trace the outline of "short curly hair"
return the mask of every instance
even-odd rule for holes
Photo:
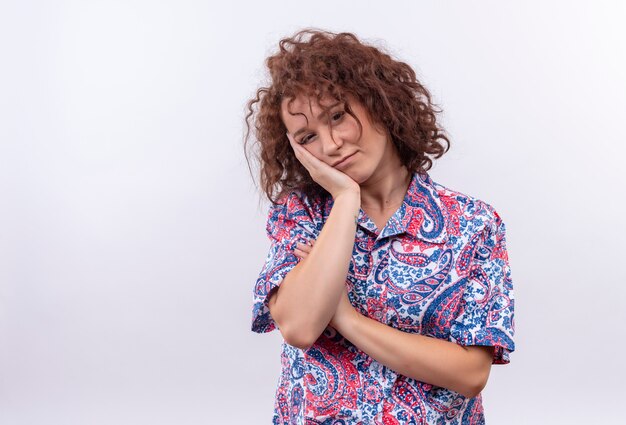
[[[313,180],[306,169],[296,157],[286,135],[287,130],[281,118],[281,101],[286,98],[294,98],[300,95],[315,96],[319,102],[323,97],[330,96],[337,100],[347,102],[347,95],[351,95],[362,104],[376,124],[381,124],[388,132],[404,166],[411,172],[421,172],[431,169],[433,158],[439,158],[449,150],[450,142],[444,131],[436,122],[436,114],[442,112],[432,101],[429,91],[417,80],[415,72],[408,64],[396,60],[380,48],[364,44],[354,34],[346,32],[337,33],[311,28],[307,28],[279,41],[279,51],[265,60],[271,79],[270,85],[257,89],[255,97],[247,102],[247,113],[245,117],[247,130],[244,140],[244,152],[251,173],[248,151],[252,122],[259,150],[254,155],[260,165],[259,170],[261,187],[268,199],[275,204],[281,197],[294,190],[298,190],[310,197],[330,196],[327,192]],[[357,119],[347,105],[347,112]]]

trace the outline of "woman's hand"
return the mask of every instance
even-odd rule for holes
[[[297,159],[308,171],[312,179],[332,195],[335,200],[340,194],[345,193],[360,194],[360,186],[350,177],[346,174],[336,169],[317,158],[306,149],[295,141],[288,132],[287,136]]]
[[[328,324],[338,331],[341,332],[342,327],[346,325],[351,320],[355,319],[359,314],[349,300],[346,287],[344,285],[335,313]],[[304,260],[308,255],[313,247],[314,238],[306,243],[298,242],[296,248],[294,248],[294,254],[298,257]]]
[[[311,250],[313,245],[314,239],[313,239],[309,241],[308,240],[306,244],[301,242],[297,242],[296,247],[295,249],[294,247],[294,253],[297,257],[301,259],[305,259],[307,257]]]

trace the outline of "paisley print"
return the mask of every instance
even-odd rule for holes
[[[449,274],[452,263],[452,254],[451,250],[437,250],[430,254],[414,253],[403,253],[395,250],[393,244],[391,244],[390,251],[392,276],[389,282],[389,288],[392,293],[400,295],[405,304],[413,304],[422,301],[433,293],[444,281]],[[431,264],[431,268],[425,267]]]
[[[360,209],[353,252],[345,282],[350,301],[361,314],[405,332],[418,333],[464,345],[486,345],[495,347],[492,364],[507,364],[514,349],[514,296],[505,238],[505,224],[493,207],[483,201],[449,189],[433,181],[427,173],[414,173],[403,203],[382,230]],[[481,394],[470,399],[451,390],[415,380],[397,373],[368,356],[329,326],[309,349],[302,350],[283,342],[281,357],[282,370],[276,391],[273,424],[374,424],[383,425],[416,424],[485,424]],[[276,327],[267,305],[270,293],[279,286],[285,276],[300,261],[293,253],[296,242],[317,239],[332,208],[332,199],[310,199],[296,191],[269,208],[266,230],[271,243],[265,262],[254,286],[252,330],[259,333],[273,331]]]

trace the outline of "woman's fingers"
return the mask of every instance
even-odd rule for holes
[[[319,166],[314,162],[319,160],[302,146],[297,143],[291,136],[289,133],[286,133],[287,136],[296,156],[296,157],[309,172],[310,173],[315,170]]]
[[[305,148],[294,140],[288,132],[286,134],[297,158],[300,162],[308,171],[311,176],[314,180],[321,174],[326,172],[343,174],[343,173],[333,168],[319,159]]]
[[[351,177],[321,160],[303,146],[297,143],[293,137],[289,133],[285,133],[297,159],[305,168],[308,172],[313,180],[328,192],[334,199],[343,192],[350,192],[360,194],[360,187]]]
[[[299,257],[302,258],[306,258],[310,252],[312,248],[312,241],[307,241],[307,243],[298,242],[295,247],[294,250],[294,254]]]

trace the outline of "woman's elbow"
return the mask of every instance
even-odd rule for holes
[[[474,346],[470,348],[466,348],[471,356],[471,364],[470,371],[464,374],[465,378],[463,384],[464,388],[461,394],[466,397],[471,398],[477,397],[483,390],[486,387],[490,373],[494,351],[494,347],[488,346]]]
[[[311,347],[315,342],[319,336],[310,331],[303,330],[302,328],[292,328],[288,326],[284,326],[283,328],[279,328],[284,339],[286,343],[292,346],[305,350]]]
[[[311,347],[319,337],[323,329],[319,330],[319,325],[308,321],[304,321],[302,317],[285,317],[284,312],[274,303],[275,299],[270,299],[270,313],[277,326],[280,331],[283,338],[287,344],[305,350]]]
[[[486,385],[486,382],[482,383],[482,382],[478,383],[475,383],[470,385],[460,394],[464,396],[464,397],[471,398],[477,397],[482,391]]]
[[[473,398],[478,396],[483,390],[486,387],[489,375],[489,369],[481,370],[471,381],[467,383],[466,387],[461,394],[468,398]]]
[[[305,350],[309,349],[313,344],[315,342],[308,339],[300,338],[299,336],[295,336],[297,337],[284,338],[286,343],[292,346],[300,349]]]

